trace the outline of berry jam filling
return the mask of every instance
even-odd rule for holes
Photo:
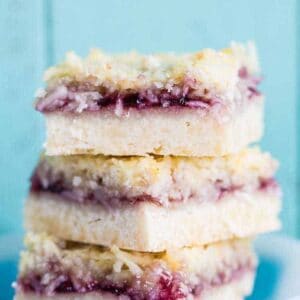
[[[133,276],[128,280],[123,279],[119,282],[114,282],[105,278],[84,280],[74,273],[63,271],[58,261],[53,271],[53,262],[43,274],[33,271],[28,273],[19,278],[16,286],[17,290],[27,293],[35,293],[41,295],[52,296],[58,294],[100,292],[108,292],[114,295],[118,296],[122,295],[134,300],[174,300],[185,299],[189,296],[200,296],[202,292],[208,289],[221,286],[240,279],[246,274],[254,271],[253,263],[249,262],[232,267],[224,264],[224,270],[218,272],[212,280],[209,280],[200,275],[195,275],[192,283],[188,281],[187,276],[178,272],[171,272],[162,267],[158,266],[146,269],[141,276]]]
[[[168,88],[163,88],[153,87],[143,90],[137,92],[132,90],[122,91],[113,91],[102,86],[97,87],[93,84],[73,82],[48,89],[45,93],[38,98],[36,105],[37,110],[44,113],[56,111],[69,112],[75,112],[79,113],[83,111],[95,112],[107,107],[113,107],[117,115],[122,113],[123,109],[133,108],[140,109],[159,107],[165,108],[174,106],[177,107],[198,108],[206,111],[215,106],[224,104],[224,99],[217,95],[215,95],[205,88],[200,93],[197,89],[197,84],[196,79],[186,78],[182,85],[174,85]],[[253,97],[261,95],[257,88],[260,79],[248,73],[247,69],[243,67],[239,71],[239,82],[237,87],[242,95],[250,101]]]
[[[128,197],[119,195],[118,197],[110,195],[102,185],[100,179],[97,183],[96,187],[92,188],[86,187],[85,188],[79,187],[75,187],[73,184],[66,181],[62,173],[55,173],[49,168],[44,168],[43,164],[40,164],[36,169],[31,177],[31,184],[30,191],[34,193],[43,192],[51,193],[59,196],[68,201],[80,203],[93,204],[99,204],[108,209],[120,207],[125,203],[132,205],[141,202],[151,202],[161,206],[160,200],[149,195],[142,195],[135,197]]]
[[[54,172],[52,168],[44,162],[41,162],[35,170],[31,178],[31,193],[47,192],[57,195],[68,201],[86,204],[99,204],[108,210],[121,207],[123,205],[133,205],[142,202],[150,202],[156,205],[162,206],[172,204],[180,203],[187,200],[182,197],[174,198],[169,198],[167,203],[163,202],[160,198],[147,194],[143,194],[133,197],[134,196],[119,195],[117,196],[113,195],[113,191],[109,193],[107,187],[104,187],[101,179],[93,182],[94,186],[92,188],[86,184],[80,186],[76,186],[71,182],[65,178],[63,172]],[[189,200],[195,200],[199,202],[206,201],[216,202],[221,200],[225,197],[236,192],[248,190],[247,184],[239,185],[232,183],[224,183],[221,179],[216,179],[214,183],[210,183],[212,186],[212,191],[205,196],[199,197],[199,199],[192,194],[186,199]],[[256,186],[251,187],[251,189],[263,192],[277,194],[281,192],[279,186],[274,178],[259,178]]]

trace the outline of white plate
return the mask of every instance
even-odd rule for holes
[[[279,235],[272,234],[259,237],[256,242],[256,248],[258,252],[260,263],[256,280],[255,288],[252,296],[246,300],[300,300],[300,242],[290,238]],[[11,287],[11,283],[15,278],[17,270],[17,266],[18,254],[22,246],[22,237],[17,235],[0,236],[0,300],[12,300],[13,290]]]

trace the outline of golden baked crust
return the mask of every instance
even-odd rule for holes
[[[201,294],[201,299],[219,299],[221,293],[229,299],[239,299],[251,291],[257,262],[249,240],[233,240],[200,247],[177,249],[159,253],[143,253],[124,251],[119,249],[114,246],[110,249],[102,247],[69,242],[43,234],[38,235],[29,233],[26,240],[27,250],[22,254],[19,278],[15,285],[17,292],[17,299],[46,299],[50,297],[63,300],[68,299],[121,299],[197,299]]]
[[[198,89],[209,88],[229,94],[233,93],[238,77],[238,70],[242,67],[246,67],[250,73],[257,73],[259,69],[256,52],[254,44],[250,42],[244,45],[236,43],[232,43],[230,47],[219,51],[209,49],[205,49],[196,53],[177,55],[171,53],[167,54],[142,55],[134,52],[126,54],[113,55],[109,55],[98,49],[93,49],[86,58],[81,58],[72,52],[67,53],[65,61],[58,65],[48,69],[45,74],[45,79],[49,85],[56,85],[60,83],[66,83],[74,81],[79,82],[91,82],[92,84],[105,86],[114,90],[139,90],[151,87],[170,89],[173,86],[179,84],[187,78],[197,79]]]
[[[111,198],[122,198],[149,197],[163,205],[168,205],[172,199],[181,202],[194,200],[198,202],[213,201],[218,195],[220,188],[227,189],[235,187],[253,191],[259,189],[262,179],[268,179],[273,178],[278,164],[268,153],[263,153],[257,147],[245,149],[235,154],[219,157],[204,157],[200,158],[192,157],[153,156],[139,157],[113,157],[101,155],[43,156],[35,174],[42,186],[42,190],[46,190],[59,179],[67,190],[94,191],[101,189],[101,193]]]
[[[168,270],[172,272],[184,272],[189,276],[196,274],[200,274],[211,280],[223,266],[235,266],[239,264],[248,266],[254,268],[256,264],[256,258],[252,249],[252,243],[250,239],[232,240],[208,245],[200,247],[174,249],[158,253],[137,252],[121,250],[114,245],[110,248],[66,241],[44,233],[38,234],[28,232],[25,238],[26,251],[22,253],[20,265],[20,276],[32,271],[43,271],[45,267],[45,263],[50,260],[58,260],[66,269],[76,273],[86,273],[88,277],[91,273],[99,277],[112,273],[119,277],[124,279],[132,276],[141,276],[147,268],[157,265],[163,266]]]

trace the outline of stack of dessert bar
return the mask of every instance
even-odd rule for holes
[[[280,190],[274,178],[277,164],[270,155],[248,145],[259,140],[263,131],[263,97],[257,86],[260,81],[258,64],[254,46],[233,43],[229,48],[219,51],[208,49],[192,54],[176,55],[172,54],[144,55],[133,53],[122,55],[108,55],[95,49],[84,60],[70,52],[63,63],[49,69],[45,75],[47,86],[37,94],[36,109],[44,114],[47,126],[46,150],[32,175],[30,192],[25,209],[27,235],[25,239],[27,250],[22,252],[18,279],[16,285],[16,299],[86,299],[146,299],[150,300],[185,299],[242,299],[251,292],[257,263],[252,247],[252,240],[255,235],[279,228]]]

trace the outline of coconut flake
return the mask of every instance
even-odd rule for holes
[[[123,251],[121,251],[118,247],[114,246],[111,249],[112,253],[115,255],[118,260],[117,261],[114,265],[114,270],[116,270],[116,272],[121,270],[123,265],[125,265],[129,268],[130,272],[134,274],[135,275],[141,275],[142,271],[142,269],[134,262],[133,261],[132,257],[127,253]]]
[[[116,102],[115,110],[115,114],[119,117],[122,116],[123,112],[123,100],[119,97]]]
[[[35,98],[41,98],[45,97],[47,93],[45,89],[41,88],[40,88],[36,90],[35,94]]]
[[[78,187],[80,185],[82,181],[81,177],[78,176],[74,176],[72,182],[73,186]]]
[[[201,101],[187,101],[185,102],[187,106],[194,108],[198,108],[207,109],[210,107],[209,103],[208,103]]]
[[[36,105],[36,109],[39,111],[43,111],[46,110],[50,111],[59,107],[63,104],[68,95],[68,89],[63,85],[59,85],[55,90],[51,92],[46,96],[38,101]]]

